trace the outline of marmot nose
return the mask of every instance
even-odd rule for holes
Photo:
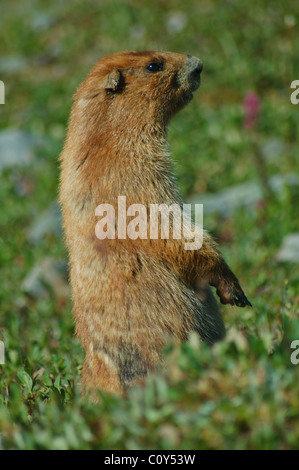
[[[198,58],[190,56],[188,56],[187,63],[188,68],[190,73],[194,76],[199,76],[201,73],[203,69],[203,63]]]
[[[179,73],[178,76],[178,82],[181,86],[186,88],[186,90],[195,91],[199,86],[201,81],[200,76],[203,69],[203,65],[201,61],[197,58],[191,55],[187,55],[185,65]]]
[[[195,69],[194,69],[192,73],[200,75],[203,69],[203,63],[199,60],[198,64]]]

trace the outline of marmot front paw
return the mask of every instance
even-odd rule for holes
[[[217,294],[219,297],[222,304],[226,304],[235,305],[239,307],[252,306],[252,305],[248,299],[240,286],[238,281],[236,279],[233,283],[227,282],[221,282],[217,287],[216,285],[217,290]]]

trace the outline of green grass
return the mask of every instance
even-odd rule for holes
[[[266,161],[267,175],[299,173],[299,107],[290,103],[290,82],[299,78],[298,45],[299,4],[286,0],[281,4],[264,1],[223,2],[197,1],[182,2],[177,0],[64,2],[60,4],[26,0],[17,7],[7,2],[0,19],[0,53],[2,57],[14,56],[24,58],[27,64],[17,72],[1,70],[0,77],[6,85],[6,105],[1,105],[0,130],[15,126],[47,140],[46,148],[40,149],[35,163],[28,168],[14,168],[0,173],[0,262],[1,272],[0,295],[0,337],[5,345],[5,365],[0,366],[0,448],[12,449],[299,449],[299,366],[290,362],[290,343],[299,337],[299,265],[277,263],[275,256],[285,235],[299,230],[298,187],[286,187],[281,194],[263,201],[252,210],[240,210],[228,219],[217,214],[204,216],[205,226],[216,238],[226,259],[239,278],[253,305],[253,309],[222,308],[228,332],[227,338],[211,350],[192,337],[186,346],[169,348],[167,355],[168,366],[164,374],[150,377],[145,390],[133,389],[128,399],[103,396],[100,404],[94,405],[80,397],[79,383],[84,354],[75,336],[70,299],[61,297],[50,291],[47,297],[29,297],[22,290],[22,282],[35,263],[49,255],[55,258],[67,257],[62,238],[48,234],[37,244],[28,243],[27,232],[32,220],[48,208],[56,198],[59,171],[57,159],[62,147],[73,93],[95,61],[105,54],[124,49],[161,49],[192,54],[201,58],[204,64],[202,85],[191,104],[174,119],[169,130],[169,140],[176,163],[179,183],[185,197],[202,192],[215,192],[230,186],[251,180],[259,181],[259,173],[253,157],[254,151],[243,125],[243,101],[247,92],[253,90],[259,94],[262,106],[255,134],[261,150],[274,143],[274,150]],[[174,32],[166,26],[174,13],[179,13],[185,24],[182,30]],[[18,182],[25,182],[29,189],[22,195],[18,190]]]

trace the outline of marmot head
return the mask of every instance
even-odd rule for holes
[[[84,110],[85,120],[90,116],[101,116],[107,123],[116,120],[116,126],[126,125],[135,129],[151,126],[166,126],[173,115],[181,109],[192,99],[193,93],[200,85],[200,77],[203,67],[200,60],[192,56],[168,52],[152,51],[122,52],[105,57],[98,62],[76,92],[75,97],[80,108]]]

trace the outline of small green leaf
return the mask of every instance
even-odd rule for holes
[[[30,393],[31,389],[32,389],[33,381],[29,374],[23,369],[19,369],[18,372],[18,378],[24,387],[24,394],[27,395]]]

